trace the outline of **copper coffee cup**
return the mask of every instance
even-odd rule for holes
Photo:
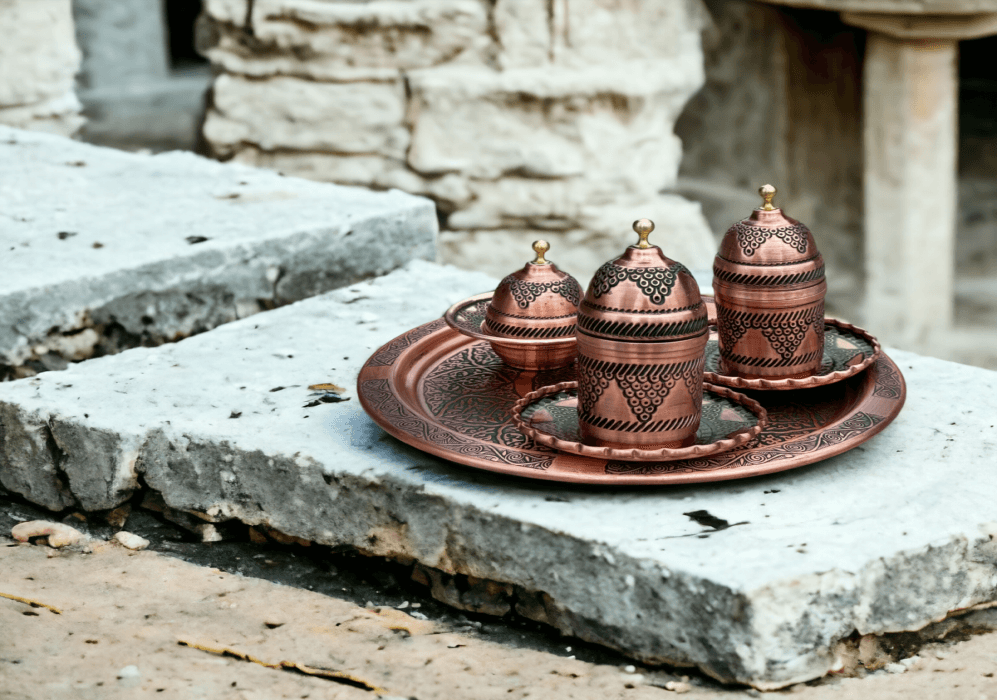
[[[770,202],[777,191],[770,184],[759,189],[765,202],[750,217],[735,224],[726,233],[714,262],[714,287],[722,369],[727,374],[748,379],[785,379],[811,376],[821,368],[824,345],[824,299],[827,289],[823,259],[808,228],[799,222],[786,216]]]
[[[666,257],[660,248],[646,242],[654,224],[644,218],[633,225],[640,236],[639,243],[628,248],[622,256],[603,265],[594,277],[581,304],[578,319],[578,412],[581,440],[588,445],[628,448],[655,448],[693,445],[701,417],[704,355],[708,334],[707,313],[694,278],[684,266]]]

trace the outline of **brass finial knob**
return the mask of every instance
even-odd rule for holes
[[[645,249],[652,246],[648,243],[648,237],[655,227],[653,221],[643,218],[633,222],[633,229],[639,236],[638,248]]]
[[[549,261],[546,260],[544,256],[547,251],[549,251],[550,247],[549,242],[542,240],[537,240],[531,245],[536,254],[535,260],[533,260],[533,264],[540,265],[548,264]]]
[[[763,199],[763,206],[760,208],[764,211],[771,211],[777,208],[773,206],[772,201],[777,192],[776,188],[770,184],[765,184],[759,188],[759,193]]]

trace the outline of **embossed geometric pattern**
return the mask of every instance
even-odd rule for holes
[[[744,336],[749,329],[758,329],[786,364],[799,364],[791,362],[794,354],[804,339],[807,329],[812,327],[823,347],[824,305],[822,301],[808,308],[791,312],[777,313],[757,313],[745,312],[728,309],[721,305],[717,304],[718,326],[721,342],[721,349],[728,358],[738,340]]]
[[[654,304],[662,305],[671,293],[678,279],[679,273],[683,272],[691,275],[686,267],[680,263],[664,268],[632,268],[622,267],[612,262],[608,262],[599,268],[592,280],[590,288],[594,297],[598,298],[608,293],[620,283],[628,280],[635,283],[643,294]]]
[[[688,392],[701,404],[701,384],[703,369],[703,358],[669,365],[633,365],[595,360],[580,354],[578,361],[579,383],[579,400],[583,417],[589,422],[595,419],[592,412],[598,399],[609,388],[610,382],[615,382],[622,392],[633,415],[639,425],[646,426],[675,386],[680,382],[684,383]]]
[[[801,254],[806,252],[808,245],[808,237],[809,231],[806,226],[799,224],[785,227],[773,228],[749,225],[739,221],[732,227],[735,232],[737,242],[746,256],[752,256],[766,242],[774,236],[797,250]]]
[[[575,279],[569,276],[560,281],[540,282],[525,281],[517,278],[514,274],[510,274],[502,280],[499,286],[508,286],[511,294],[519,307],[525,309],[546,292],[551,292],[562,296],[575,306],[579,303],[581,296],[581,288]]]
[[[769,276],[746,273],[736,273],[714,266],[713,271],[714,277],[721,281],[735,284],[781,286],[790,285],[819,280],[825,278],[825,267],[822,265],[816,269],[790,275],[777,275]]]
[[[671,338],[695,334],[707,327],[708,321],[705,311],[701,317],[686,321],[667,323],[657,323],[649,322],[635,323],[594,318],[587,314],[578,316],[578,328],[593,335],[614,338]]]

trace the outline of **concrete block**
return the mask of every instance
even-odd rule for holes
[[[907,407],[892,426],[859,449],[808,467],[756,479],[672,488],[595,489],[491,475],[433,458],[387,437],[360,409],[354,391],[356,373],[372,350],[408,328],[436,318],[450,302],[496,284],[491,278],[416,261],[395,273],[231,324],[168,346],[140,348],[1,386],[0,483],[48,507],[111,508],[130,496],[141,477],[173,509],[202,513],[215,520],[232,518],[324,544],[352,546],[378,556],[402,556],[434,569],[509,584],[538,595],[521,595],[518,610],[575,636],[617,648],[645,661],[695,665],[719,679],[773,689],[820,676],[836,667],[838,642],[856,632],[863,635],[918,629],[954,611],[997,599],[997,525],[993,508],[997,373],[892,350],[908,381]],[[347,386],[342,402],[316,404],[307,387],[321,381]]]
[[[297,300],[388,271],[416,257],[434,258],[437,223],[433,203],[395,191],[380,193],[289,178],[235,164],[221,164],[183,152],[146,156],[99,148],[56,137],[0,128],[0,178],[5,184],[0,200],[0,233],[6,273],[0,280],[0,362],[16,366],[33,356],[57,353],[87,337],[91,346],[69,350],[69,359],[85,359],[98,338],[92,327],[113,328],[133,344],[160,342],[185,336],[281,303]]]

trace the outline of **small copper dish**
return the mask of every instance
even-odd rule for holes
[[[538,444],[563,452],[603,459],[646,462],[658,462],[697,458],[729,451],[756,438],[768,424],[767,412],[757,401],[727,388],[704,383],[702,415],[696,437],[696,444],[683,447],[659,448],[617,448],[582,444],[579,428],[577,390],[579,382],[569,381],[544,387],[525,395],[511,407],[512,421],[521,432]],[[559,400],[555,397],[564,394]]]

